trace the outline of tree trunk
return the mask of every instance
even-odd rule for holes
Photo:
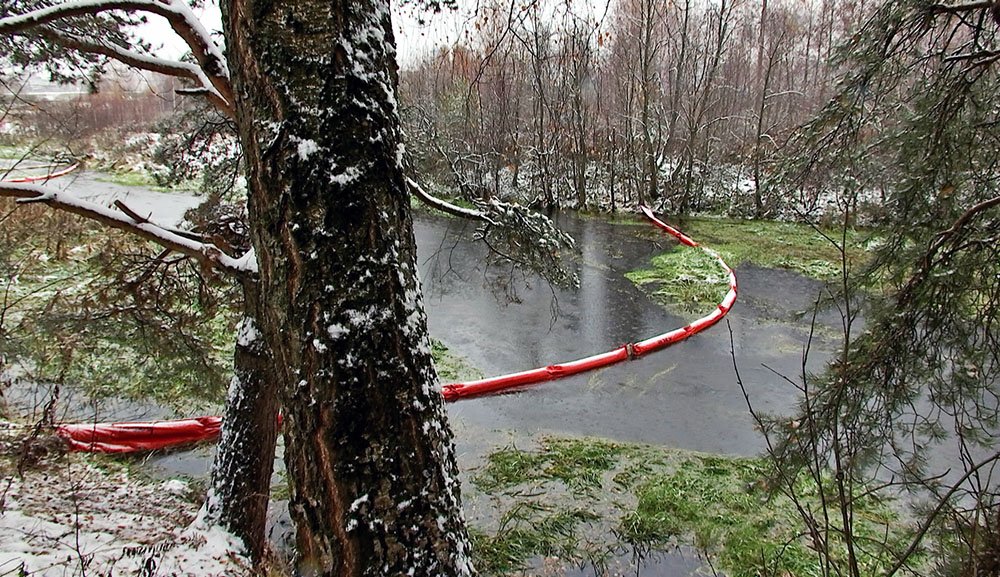
[[[259,563],[267,553],[266,521],[277,434],[278,395],[271,357],[258,329],[261,300],[255,281],[244,281],[244,304],[245,316],[241,323],[234,356],[234,377],[229,390],[217,456],[213,466],[211,488],[205,507],[206,520],[224,527],[243,540],[251,559]]]
[[[460,508],[460,491],[452,443],[434,373],[415,262],[415,242],[402,168],[403,151],[395,97],[397,78],[392,30],[387,0],[227,0],[224,5],[224,23],[237,102],[237,119],[248,168],[251,234],[257,254],[263,300],[261,328],[282,385],[286,461],[291,483],[290,509],[297,528],[297,572],[303,575],[469,575],[468,538]]]

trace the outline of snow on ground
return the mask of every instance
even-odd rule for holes
[[[23,478],[16,475],[14,459],[0,455],[0,575],[67,576],[240,576],[249,574],[247,561],[233,552],[240,550],[239,542],[221,530],[197,523],[198,505],[185,497],[196,496],[179,480],[151,484],[135,478],[120,464],[71,454],[48,459],[25,470]]]

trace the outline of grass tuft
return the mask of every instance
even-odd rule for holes
[[[714,567],[733,577],[772,575],[819,576],[822,572],[821,561],[802,529],[803,523],[791,499],[768,490],[769,464],[761,458],[734,458],[582,438],[543,438],[536,450],[526,451],[507,446],[488,455],[485,466],[473,480],[473,488],[486,493],[498,510],[496,518],[484,525],[473,518],[474,554],[482,575],[514,575],[544,558],[558,558],[562,564],[604,566],[610,559],[633,554],[649,557],[674,550],[679,545],[697,549]],[[908,530],[891,506],[874,495],[855,501],[855,532],[865,551],[863,565],[867,575],[884,569]],[[804,477],[795,489],[805,507],[815,512],[820,505],[818,489]],[[836,559],[843,545],[837,535],[830,536]]]
[[[727,219],[699,218],[686,220],[681,229],[701,244],[716,250],[732,268],[747,262],[762,267],[790,270],[821,281],[830,281],[840,275],[842,254],[832,240],[845,245],[847,258],[852,267],[862,264],[867,257],[866,246],[872,234],[850,228],[844,236],[843,231],[814,228],[808,224],[770,221],[740,221]],[[626,273],[626,277],[639,286],[652,287],[652,295],[662,304],[684,314],[710,312],[724,297],[728,289],[728,278],[715,259],[700,250],[676,245],[670,250],[653,258],[649,267]]]

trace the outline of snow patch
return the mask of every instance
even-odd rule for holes
[[[249,317],[244,317],[241,321],[238,328],[237,344],[242,347],[248,347],[252,346],[254,342],[258,341],[261,337],[261,333],[257,328],[254,319]]]
[[[161,487],[166,493],[177,496],[183,496],[188,493],[190,489],[187,483],[179,479],[170,479],[162,484]]]
[[[341,186],[345,186],[357,180],[362,174],[361,170],[353,166],[345,169],[342,173],[333,175],[330,178],[330,182]]]
[[[360,497],[351,503],[349,510],[351,512],[355,512],[359,510],[362,504],[367,503],[369,499],[368,493]]]
[[[24,479],[8,477],[0,479],[3,485],[9,487],[0,519],[0,572],[36,576],[91,575],[195,575],[207,577],[249,575],[249,562],[241,555],[244,548],[240,540],[218,528],[194,521],[197,507],[174,494],[184,483],[176,480],[158,484],[144,484],[130,478],[126,471],[107,471],[93,467],[80,458],[71,456],[66,461],[26,471]]]
[[[301,139],[293,136],[289,139],[293,142],[297,144],[297,153],[300,160],[305,161],[314,153],[320,150],[320,146],[313,140],[309,139]]]

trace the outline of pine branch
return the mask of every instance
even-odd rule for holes
[[[151,222],[143,218],[137,218],[82,199],[70,193],[57,191],[38,185],[6,183],[0,182],[0,196],[14,198],[23,203],[44,203],[53,208],[75,214],[132,234],[193,258],[200,263],[237,278],[246,278],[256,273],[256,266],[251,253],[238,258],[227,255],[212,243],[199,242]]]
[[[200,67],[192,64],[161,59],[131,51],[112,45],[107,45],[82,39],[78,36],[62,32],[46,25],[38,27],[37,34],[66,48],[89,54],[105,56],[132,68],[184,79],[193,80],[199,84],[198,88],[176,90],[180,94],[189,94],[203,96],[221,112],[231,119],[235,113],[230,102],[218,90]]]
[[[215,43],[208,32],[183,0],[80,0],[63,3],[0,19],[0,34],[20,34],[65,19],[83,16],[93,16],[109,11],[120,10],[132,13],[140,12],[158,15],[166,19],[177,34],[185,41],[209,82],[230,108],[234,99],[229,77],[228,66],[220,48]]]

